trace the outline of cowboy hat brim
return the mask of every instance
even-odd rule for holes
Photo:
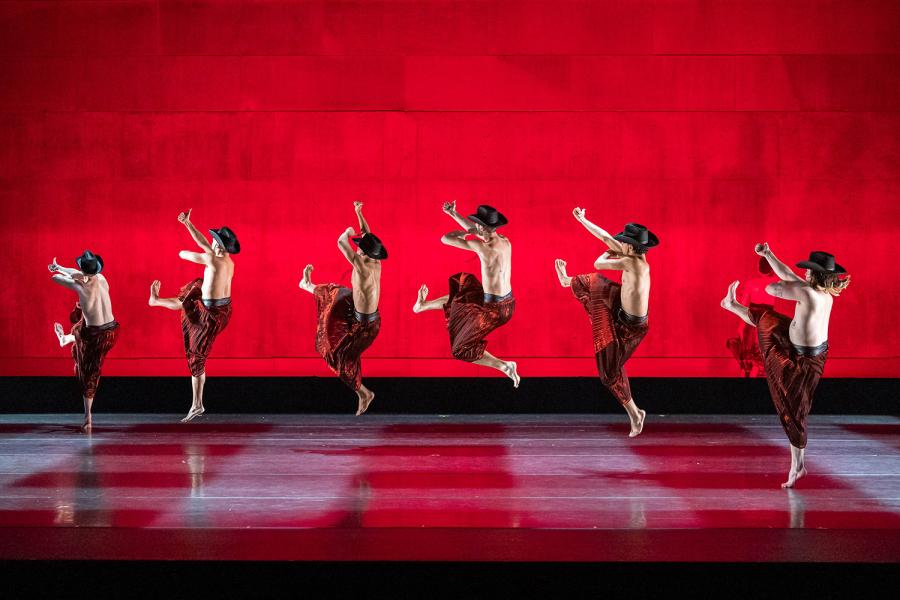
[[[842,274],[846,273],[846,270],[840,265],[835,262],[834,271],[829,271],[819,264],[811,261],[802,261],[796,264],[797,267],[810,269],[819,272],[825,273]]]
[[[378,250],[379,251],[368,251],[360,246],[360,243],[363,239],[363,237],[353,237],[352,240],[363,252],[367,256],[374,259],[379,260],[383,260],[387,258],[388,254],[386,249],[382,244]]]
[[[238,254],[240,251],[240,244],[236,238],[235,238],[232,246],[230,248],[223,240],[220,235],[218,231],[214,229],[209,229],[210,234],[214,239],[227,253],[232,254]]]
[[[648,230],[648,240],[645,244],[636,239],[621,233],[614,236],[616,240],[633,245],[646,248],[650,248],[658,245],[659,241],[658,237]]]
[[[495,229],[508,223],[508,221],[505,216],[498,212],[497,215],[498,219],[497,223],[492,225],[481,220],[478,216],[474,214],[468,216],[468,219],[483,226]]]

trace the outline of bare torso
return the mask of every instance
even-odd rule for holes
[[[108,281],[100,274],[88,278],[86,282],[78,282],[74,287],[79,299],[85,321],[88,326],[97,326],[106,324],[115,320],[112,312]]]
[[[795,312],[790,327],[790,336],[791,342],[797,345],[815,347],[828,340],[828,326],[834,297],[826,293],[817,291],[808,285],[795,307]]]
[[[354,261],[351,279],[355,310],[364,314],[374,313],[378,308],[380,292],[381,261],[358,254]]]
[[[501,235],[495,233],[489,242],[480,241],[477,252],[481,263],[481,275],[484,292],[500,296],[508,294],[511,290],[511,244],[508,239]]]
[[[226,255],[221,257],[213,255],[208,255],[208,261],[205,267],[202,288],[202,297],[205,299],[218,299],[229,298],[231,295],[231,283],[234,272],[234,264],[230,256]]]
[[[650,279],[650,266],[643,254],[621,258],[622,270],[621,302],[623,310],[629,314],[638,317],[648,315],[649,303]]]

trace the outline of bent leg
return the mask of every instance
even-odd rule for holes
[[[781,484],[781,488],[792,488],[796,482],[807,474],[807,470],[805,468],[805,449],[790,445],[791,455],[791,467],[789,472],[787,481]]]
[[[445,295],[436,299],[428,301],[426,298],[429,291],[427,285],[423,285],[419,288],[417,301],[414,305],[413,310],[414,313],[418,313],[430,310],[434,310],[443,309],[444,306],[449,299],[449,295]]]
[[[517,363],[513,361],[504,361],[492,355],[488,352],[484,351],[482,358],[472,361],[476,364],[493,368],[500,371],[512,380],[514,384],[514,388],[518,388],[521,379],[517,372]]]
[[[203,405],[203,390],[206,379],[205,372],[197,376],[192,375],[191,379],[192,385],[192,405],[186,417],[181,420],[181,422],[188,422],[201,415],[206,411]]]
[[[311,280],[311,274],[314,268],[312,264],[307,264],[303,271],[303,275],[299,283],[299,287],[304,290],[312,294],[316,293],[315,292],[315,284]]]
[[[735,281],[730,284],[726,295],[720,303],[721,306],[727,310],[735,314],[748,324],[755,327],[755,323],[749,318],[749,312],[747,307],[739,303],[735,298],[735,294],[739,283],[738,281]]]
[[[374,392],[373,392],[361,383],[359,387],[356,391],[358,398],[358,409],[355,416],[359,416],[365,413],[375,396]]]
[[[163,307],[172,310],[182,310],[182,302],[176,298],[160,298],[159,295],[161,284],[160,280],[156,280],[151,284],[150,293],[150,297],[148,301],[149,306]]]
[[[65,347],[67,345],[75,342],[75,336],[71,334],[65,334],[64,330],[61,324],[57,322],[58,323],[54,323],[54,332],[57,337],[61,347]]]
[[[628,402],[623,405],[624,408],[629,417],[631,426],[629,437],[635,437],[641,434],[646,416],[646,411],[639,409],[632,397]]]

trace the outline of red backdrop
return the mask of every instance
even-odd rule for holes
[[[765,239],[785,261],[803,260],[810,249],[829,249],[853,272],[854,284],[836,303],[831,330],[830,376],[899,376],[895,245],[900,224],[900,18],[893,1],[400,2],[138,1],[0,3],[0,225],[6,268],[0,291],[0,374],[67,374],[72,364],[51,333],[51,321],[65,319],[73,297],[49,281],[46,265],[54,255],[67,265],[87,246],[104,256],[122,336],[105,369],[106,374],[186,374],[176,313],[146,307],[148,285],[157,277],[169,293],[200,272],[176,256],[193,245],[175,215],[190,206],[199,227],[230,225],[243,241],[234,284],[235,317],[214,351],[210,375],[328,375],[314,351],[314,300],[296,287],[304,263],[313,262],[316,281],[349,280],[334,240],[353,220],[352,200],[365,200],[370,223],[392,252],[384,267],[381,335],[366,357],[366,375],[488,375],[487,370],[452,361],[441,315],[410,312],[419,283],[443,294],[448,274],[478,268],[475,257],[440,244],[439,236],[453,227],[440,203],[455,197],[464,211],[489,202],[510,217],[517,313],[509,325],[492,335],[490,349],[501,357],[516,357],[523,375],[592,375],[590,332],[582,307],[555,282],[553,258],[567,258],[572,274],[588,270],[602,247],[571,218],[572,206],[586,206],[590,218],[612,231],[630,219],[649,225],[663,241],[652,253],[651,331],[630,365],[632,375],[734,375],[739,371],[724,345],[738,321],[717,306],[730,280],[752,276],[756,266],[752,245]]]

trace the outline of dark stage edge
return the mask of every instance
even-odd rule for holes
[[[377,393],[370,414],[567,414],[576,413],[621,414],[621,408],[596,377],[572,378],[524,378],[517,390],[505,377],[482,377],[474,378],[364,378],[367,385]],[[334,378],[302,377],[208,377],[205,394],[207,406],[219,413],[254,413],[343,414],[356,412],[356,395]],[[660,414],[768,414],[773,408],[765,379],[725,378],[631,378],[634,398],[643,409]],[[186,412],[191,396],[190,377],[102,377],[94,407],[99,413],[161,413]],[[822,379],[816,391],[813,410],[814,414],[897,415],[900,379]],[[74,377],[0,377],[0,414],[65,412],[81,411],[80,391]]]
[[[7,415],[0,418],[0,560],[352,561],[643,562],[897,563],[900,559],[900,418],[861,416],[817,416],[811,421],[807,476],[791,492],[778,488],[789,463],[787,444],[775,416],[649,416],[643,436],[629,440],[624,418],[592,415],[480,415],[448,417],[386,416],[208,415],[191,424],[178,424],[176,415],[97,415],[93,435],[78,433],[78,415]]]

